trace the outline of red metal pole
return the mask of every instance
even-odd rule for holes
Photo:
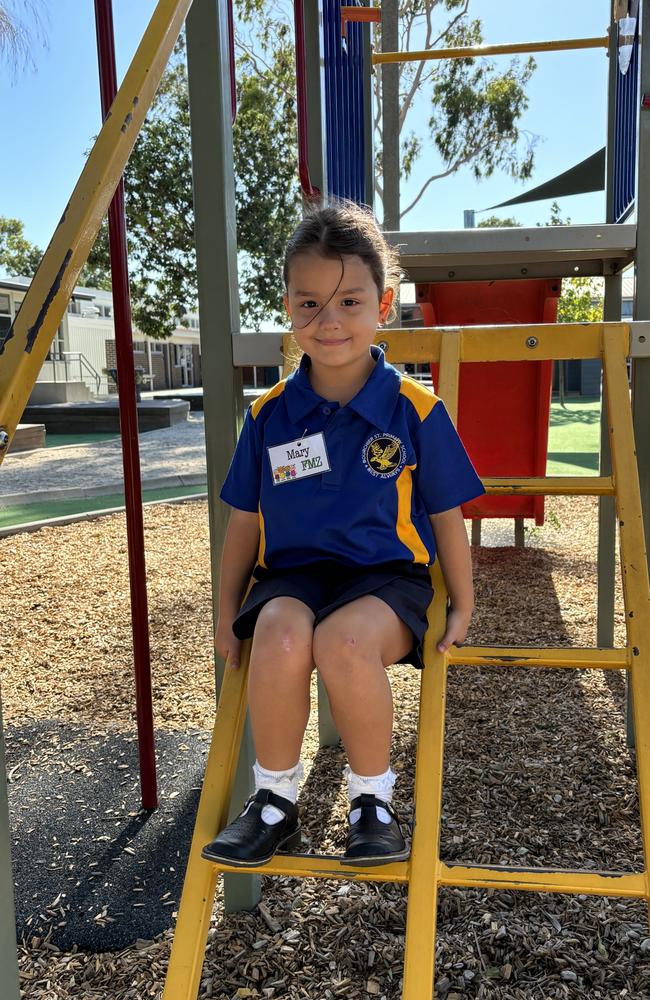
[[[154,739],[147,598],[136,394],[128,271],[123,179],[120,181],[108,213],[113,301],[115,321],[119,403],[125,489],[136,700],[142,806],[149,811],[158,807]],[[112,7],[112,0],[95,0],[96,27],[98,50],[102,114],[104,121],[117,92],[117,85]]]
[[[297,104],[298,148],[298,159],[299,175],[302,191],[307,199],[318,199],[321,193],[319,189],[312,185],[309,168],[308,155],[307,126],[306,61],[305,46],[305,30],[303,0],[294,0],[295,51],[296,69]]]

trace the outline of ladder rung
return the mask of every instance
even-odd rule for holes
[[[441,863],[439,884],[458,887],[501,888],[505,886],[518,890],[539,891],[577,894],[581,893],[606,896],[618,896],[647,898],[646,873],[611,873],[578,871],[548,868],[529,869],[509,866],[466,866]]]
[[[276,854],[270,862],[262,866],[245,868],[214,864],[220,872],[227,872],[295,877],[332,878],[346,879],[352,881],[366,881],[407,883],[409,862],[405,861],[371,867],[361,868],[341,864],[339,855]]]
[[[495,495],[583,495],[587,496],[606,495],[615,495],[615,489],[612,477],[572,477],[555,476],[551,477],[516,478],[510,477],[482,477],[482,481],[487,493]]]
[[[604,648],[568,648],[463,646],[457,647],[451,646],[448,655],[450,663],[477,666],[507,666],[608,669],[626,669],[629,664],[628,650],[624,649]]]
[[[468,866],[440,863],[439,884],[460,887],[499,888],[505,885],[518,890],[579,893],[609,896],[646,897],[645,873],[606,873],[547,868],[530,869],[511,866]],[[360,881],[393,882],[407,884],[409,861],[365,868],[356,868],[341,864],[339,856],[317,855],[283,855],[277,854],[268,864],[244,869],[246,873],[294,877],[333,878]],[[215,866],[221,872],[242,873],[243,868],[219,865]]]

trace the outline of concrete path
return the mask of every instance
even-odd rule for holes
[[[120,493],[123,488],[121,441],[117,439],[90,445],[80,445],[8,455],[0,468],[0,507],[39,501],[51,501]],[[156,489],[197,485],[207,482],[203,412],[190,412],[187,421],[165,429],[143,433],[139,438],[143,488]],[[482,544],[490,546],[514,546],[514,523],[512,519],[486,519],[482,525]],[[526,538],[526,546],[543,545],[544,529]],[[472,526],[466,521],[468,532]]]
[[[38,450],[7,456],[0,468],[0,506],[47,500],[63,499],[76,496],[107,495],[120,492],[123,487],[121,440],[117,439],[93,444]],[[206,481],[206,466],[203,412],[189,413],[188,420],[169,428],[143,433],[139,435],[141,470],[143,486],[151,488],[170,486],[194,485]]]

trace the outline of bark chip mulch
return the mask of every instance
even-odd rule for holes
[[[160,1000],[171,941],[175,904],[184,852],[214,712],[207,509],[204,501],[145,509],[153,683],[161,798],[161,814],[144,820],[138,809],[126,543],[123,515],[4,539],[0,544],[0,573],[13,610],[0,641],[21,947],[21,982],[24,1000]],[[619,672],[457,667],[449,671],[441,851],[444,861],[625,871],[643,869],[634,758],[625,741],[624,677]],[[437,996],[446,1000],[650,999],[650,937],[646,904],[625,899],[447,888],[439,893],[436,969]],[[221,884],[217,892],[199,995],[216,1000],[271,997],[286,1000],[374,997],[397,1000],[401,994],[406,908],[405,887],[351,882],[263,878],[263,902],[252,912],[225,914]],[[473,551],[477,605],[468,642],[482,644],[595,646],[597,500],[559,497],[547,500],[547,524],[528,532],[526,549],[480,547]],[[339,853],[345,842],[344,756],[340,747],[318,749],[316,714],[313,710],[303,753],[307,774],[300,796],[305,851]],[[411,823],[419,675],[406,666],[391,669],[396,714],[393,756],[398,812]],[[617,578],[615,645],[625,643],[623,607]]]

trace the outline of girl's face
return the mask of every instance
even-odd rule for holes
[[[392,289],[386,290],[381,300],[369,266],[357,255],[347,255],[339,259],[324,258],[316,252],[306,252],[294,258],[290,267],[288,292],[283,299],[292,322],[294,336],[299,346],[311,359],[313,368],[325,367],[352,373],[368,364],[369,348],[376,336],[378,324],[386,319],[393,297]]]

